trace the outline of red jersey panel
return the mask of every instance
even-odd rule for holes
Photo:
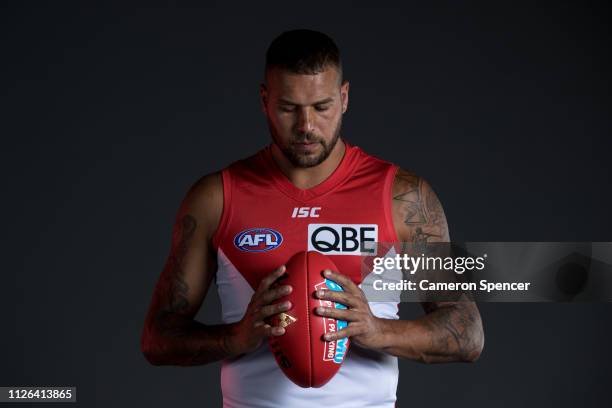
[[[358,285],[361,281],[361,255],[368,255],[363,250],[372,242],[396,242],[397,238],[392,221],[391,206],[391,188],[397,166],[364,153],[361,149],[347,143],[344,157],[334,172],[320,184],[310,189],[300,189],[293,185],[280,170],[272,158],[270,145],[251,157],[234,163],[222,172],[224,187],[224,207],[220,226],[213,240],[214,246],[222,251],[252,287],[256,288],[262,278],[284,263],[297,251],[314,250],[330,256],[341,272],[351,277]]]

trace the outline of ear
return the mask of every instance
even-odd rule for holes
[[[267,109],[268,93],[266,87],[264,83],[260,84],[260,100],[261,104],[262,112],[267,115]]]
[[[343,82],[340,89],[341,96],[342,110],[343,115],[347,110],[348,108],[349,96],[349,82],[347,81],[343,81]]]

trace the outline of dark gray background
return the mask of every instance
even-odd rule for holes
[[[344,55],[346,76],[351,82],[350,104],[342,135],[369,152],[414,170],[432,183],[445,207],[454,240],[476,241],[612,241],[610,215],[611,80],[609,10],[591,3],[519,5],[515,2],[392,6],[379,1],[373,3],[269,3],[203,7],[199,2],[142,7],[122,6],[99,8],[56,2],[20,9],[1,9],[2,53],[2,262],[0,348],[0,385],[77,385],[80,407],[178,406],[185,407],[219,406],[220,400],[218,364],[191,368],[149,366],[139,351],[139,335],[151,292],[167,254],[174,215],[186,190],[197,178],[257,150],[270,139],[257,99],[264,53],[269,41],[283,30],[304,27],[323,30],[336,39]],[[482,304],[487,344],[478,363],[428,366],[402,360],[398,394],[400,406],[608,406],[611,330],[610,304]],[[213,291],[199,316],[205,322],[217,322],[218,300]],[[404,317],[419,315],[418,306],[403,306]]]

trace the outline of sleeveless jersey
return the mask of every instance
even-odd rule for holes
[[[398,242],[392,219],[391,189],[397,166],[369,155],[346,142],[345,154],[335,171],[321,183],[309,189],[299,189],[283,174],[272,157],[270,145],[248,158],[235,162],[222,171],[224,202],[220,224],[213,238],[213,246],[217,252],[218,264],[215,280],[221,304],[223,323],[232,323],[242,319],[252,296],[262,278],[287,261],[297,251],[316,250],[330,257],[341,272],[358,284],[362,283],[361,254],[359,247],[364,241]],[[336,408],[373,407],[391,407],[395,405],[398,376],[397,357],[364,349],[352,344],[338,373],[322,388],[301,388],[290,381],[277,365],[266,340],[256,351],[222,362],[221,381],[224,408],[258,407],[265,408],[328,406]],[[398,319],[398,302],[369,302],[374,316],[390,319]]]

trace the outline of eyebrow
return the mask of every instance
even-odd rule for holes
[[[311,105],[319,105],[328,103],[333,101],[335,99],[331,97],[329,97],[322,100],[316,102]],[[280,98],[279,101],[282,104],[293,105],[298,106],[302,106],[302,105],[286,99],[282,98]]]

